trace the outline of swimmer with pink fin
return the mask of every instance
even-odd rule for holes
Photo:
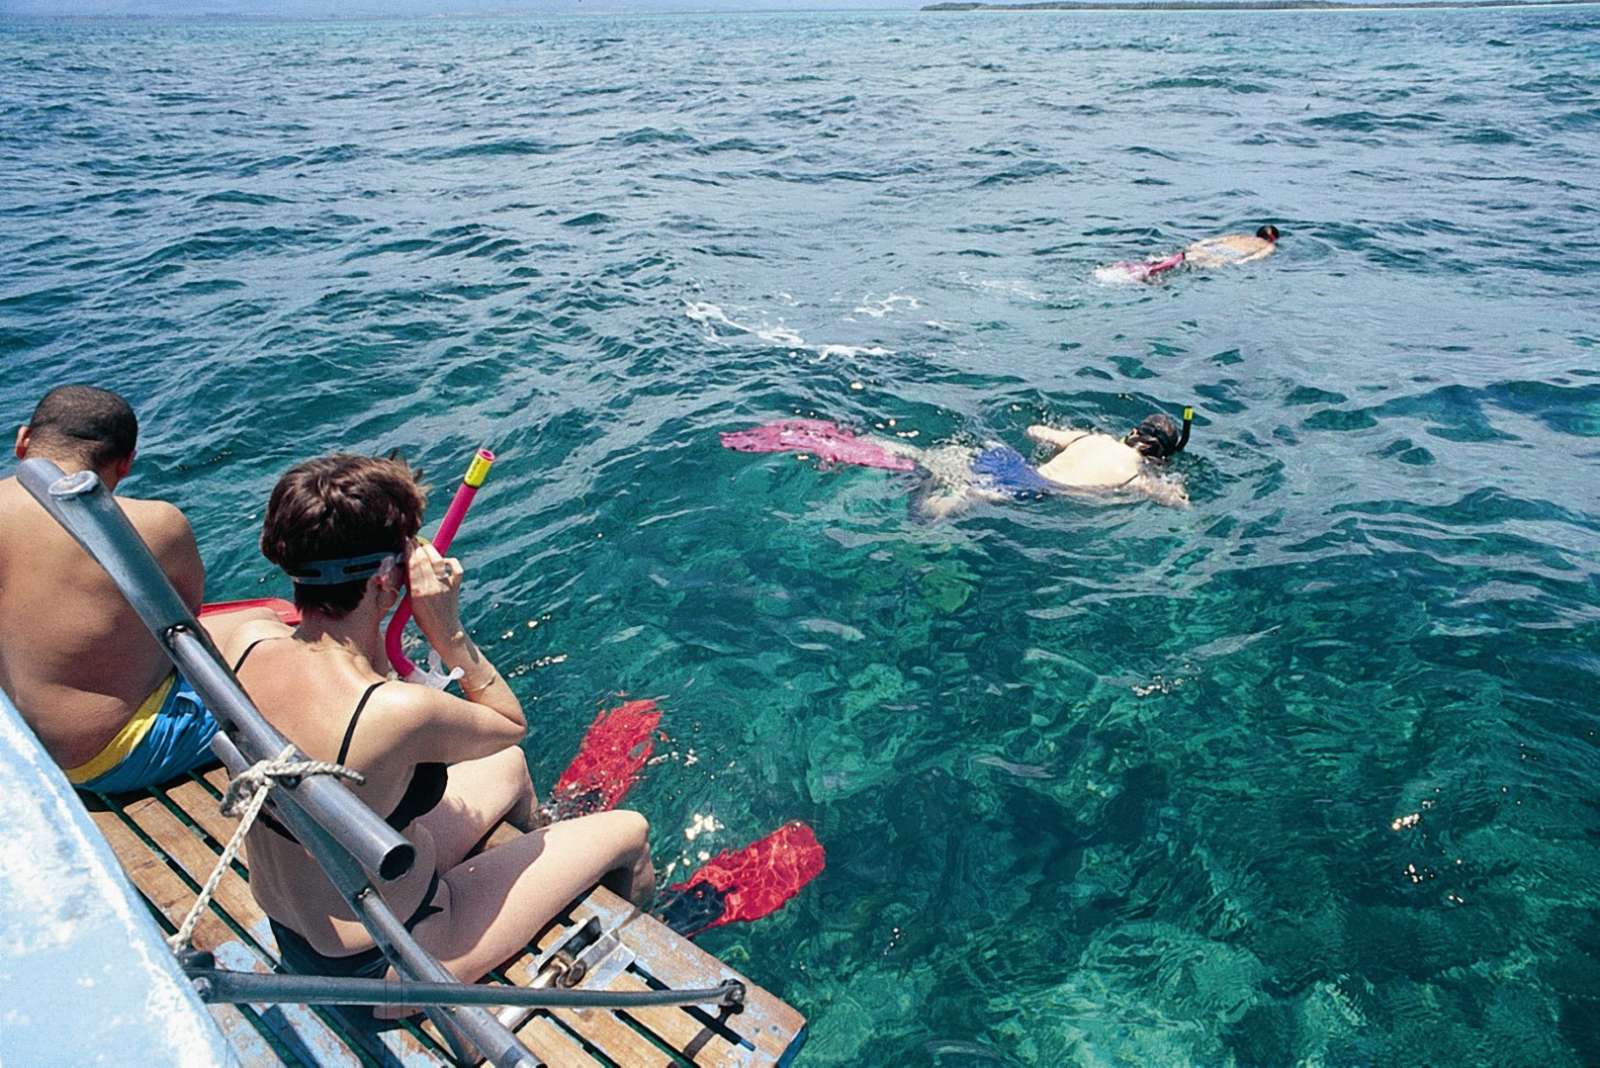
[[[1138,494],[1172,507],[1186,507],[1189,499],[1181,483],[1164,472],[1165,461],[1184,449],[1189,438],[1194,410],[1186,407],[1182,427],[1167,414],[1150,415],[1123,438],[1091,430],[1065,431],[1037,424],[1026,431],[1032,440],[1057,450],[1050,459],[1036,467],[1011,447],[994,443],[980,450],[956,444],[921,449],[899,441],[859,436],[847,428],[825,420],[787,419],[720,435],[723,446],[737,451],[765,453],[789,452],[831,463],[921,474],[924,479],[916,494],[917,509],[928,518],[943,518],[961,509],[973,499],[1004,500],[1070,493]]]
[[[1181,267],[1211,268],[1255,262],[1274,253],[1280,234],[1276,226],[1268,224],[1259,228],[1254,235],[1238,233],[1221,235],[1195,242],[1184,249],[1169,256],[1141,261],[1123,261],[1095,270],[1096,279],[1105,282],[1134,282],[1149,283],[1161,280],[1164,275]]]

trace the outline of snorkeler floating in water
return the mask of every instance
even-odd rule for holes
[[[1262,259],[1274,253],[1280,234],[1276,227],[1269,224],[1259,228],[1253,236],[1240,233],[1222,235],[1197,241],[1181,251],[1167,257],[1141,261],[1123,261],[1095,271],[1096,279],[1111,282],[1127,281],[1151,282],[1180,267],[1211,268],[1247,263]]]
[[[1030,426],[1026,434],[1037,443],[1060,447],[1058,453],[1037,468],[1013,448],[993,444],[979,451],[959,444],[922,449],[895,440],[860,437],[830,421],[801,419],[781,420],[752,429],[720,434],[723,447],[744,452],[792,452],[829,462],[901,471],[919,471],[925,479],[917,494],[919,509],[934,519],[951,514],[973,498],[1000,500],[1069,493],[1137,493],[1167,506],[1186,507],[1188,499],[1181,482],[1162,473],[1159,465],[1186,447],[1192,422],[1192,409],[1185,408],[1183,426],[1162,413],[1149,416],[1123,438],[1091,430],[1065,431],[1041,425]]]

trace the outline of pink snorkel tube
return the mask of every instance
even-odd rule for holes
[[[480,448],[469,465],[461,484],[458,488],[432,541],[435,548],[442,554],[447,552],[477,492],[487,478],[495,458],[493,452],[485,448]],[[391,665],[401,680],[418,681],[421,674],[416,665],[403,653],[402,640],[404,628],[413,615],[409,592],[394,612],[385,634],[385,650]]]

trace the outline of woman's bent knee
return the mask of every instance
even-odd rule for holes
[[[629,852],[645,849],[648,841],[649,823],[643,815],[633,810],[614,810],[604,814],[613,825],[613,832]]]

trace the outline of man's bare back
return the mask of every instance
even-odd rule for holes
[[[171,663],[104,572],[12,477],[0,480],[0,682],[52,757],[65,769],[79,766],[100,752],[139,706],[172,671]],[[178,508],[164,502],[121,498],[117,500],[190,607],[198,607],[203,594],[204,572],[190,526]]]

